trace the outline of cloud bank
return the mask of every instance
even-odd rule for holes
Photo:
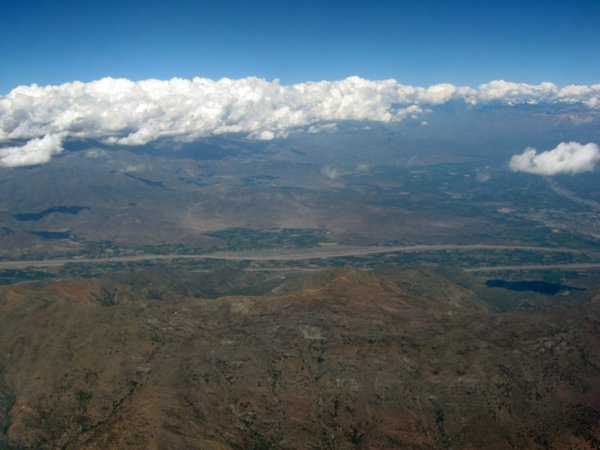
[[[389,123],[417,117],[431,107],[455,100],[471,104],[498,102],[508,104],[552,102],[585,104],[588,108],[600,108],[600,85],[558,87],[550,83],[534,85],[495,81],[473,88],[442,84],[426,87],[404,85],[394,80],[374,81],[353,77],[338,81],[309,82],[286,86],[277,82],[250,77],[238,80],[222,79],[217,81],[203,78],[135,81],[107,78],[87,83],[74,82],[56,86],[19,86],[0,99],[0,145],[15,140],[28,140],[23,147],[0,148],[0,165],[11,166],[43,163],[62,150],[62,139],[92,138],[110,145],[142,145],[164,138],[182,142],[192,142],[198,138],[229,133],[242,133],[251,139],[268,140],[284,136],[292,129],[320,130],[325,125],[351,120]]]
[[[600,151],[597,144],[591,143],[584,145],[577,142],[560,143],[556,148],[539,153],[534,148],[526,148],[522,154],[514,155],[511,159],[509,165],[510,169],[514,171],[549,176],[564,173],[575,174],[594,170],[595,163],[600,160]]]

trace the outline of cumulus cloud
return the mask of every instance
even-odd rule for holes
[[[496,81],[474,88],[442,84],[425,87],[404,85],[393,79],[375,81],[354,77],[336,81],[307,82],[286,86],[274,81],[251,77],[237,80],[226,79],[212,80],[203,78],[135,81],[107,78],[87,83],[74,82],[56,86],[19,86],[0,99],[0,143],[16,139],[31,140],[19,151],[15,146],[2,150],[10,162],[22,160],[28,165],[35,154],[40,162],[60,151],[60,145],[53,136],[61,136],[66,139],[96,139],[108,145],[142,145],[165,138],[181,142],[191,142],[203,137],[228,133],[240,133],[251,139],[268,140],[284,137],[293,129],[304,129],[310,132],[324,131],[342,121],[372,121],[386,123],[418,118],[433,107],[451,101],[463,101],[469,104],[498,101],[510,104],[547,102],[580,103],[592,108],[600,107],[600,85],[586,86],[568,86],[561,89],[550,83],[534,85]],[[46,137],[56,145],[50,146]]]
[[[22,146],[15,146],[0,148],[0,166],[7,167],[12,167],[27,166],[46,163],[50,160],[52,156],[62,151],[62,146],[63,134],[50,134],[40,138],[32,139]]]
[[[591,143],[584,145],[577,142],[560,143],[556,148],[539,153],[533,148],[526,148],[522,154],[514,155],[511,159],[509,165],[510,169],[514,171],[530,173],[540,175],[550,176],[562,173],[574,174],[592,171],[597,161],[600,160],[600,151],[597,144]]]

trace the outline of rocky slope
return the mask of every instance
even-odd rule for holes
[[[424,269],[373,271],[339,270],[300,275],[276,274],[269,277],[248,273],[170,274],[126,273],[99,279],[73,279],[37,285],[8,286],[0,290],[0,449],[113,449],[383,448],[566,448],[591,449],[600,447],[600,296],[589,293],[574,306],[510,313],[497,313],[470,290]],[[241,295],[261,290],[263,295]]]

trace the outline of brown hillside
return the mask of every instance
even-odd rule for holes
[[[0,448],[79,449],[379,448],[497,448],[597,448],[600,444],[600,297],[596,295],[572,308],[497,314],[471,291],[429,271],[414,269],[381,273],[343,270],[282,278],[279,286],[262,296],[226,295],[216,298],[198,298],[202,282],[206,292],[238,292],[261,281],[255,275],[231,274],[228,283],[222,274],[169,274],[168,281],[143,273],[129,273],[102,279],[61,281],[40,287],[4,287],[0,292]]]

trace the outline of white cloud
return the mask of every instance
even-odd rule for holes
[[[325,176],[332,180],[333,180],[337,179],[339,175],[338,170],[334,167],[329,165],[322,168],[321,173]]]
[[[570,85],[559,89],[554,83],[545,82],[538,85],[533,85],[525,83],[515,83],[502,80],[496,80],[488,83],[480,85],[476,100],[480,102],[499,101],[509,104],[527,103],[532,104],[545,102],[552,103],[581,103],[591,108],[595,108],[600,106],[600,84],[588,86],[580,85]]]
[[[311,125],[307,130],[308,133],[313,134],[327,132],[331,133],[337,131],[337,124],[333,123],[322,123],[324,124],[319,124]]]
[[[37,147],[37,159],[42,162],[58,152],[59,146],[40,148],[40,140],[64,133],[64,138],[92,138],[110,145],[142,145],[164,138],[182,142],[191,142],[202,137],[227,133],[243,133],[250,139],[267,140],[285,137],[290,130],[297,128],[309,131],[323,131],[341,121],[372,121],[385,123],[418,118],[435,106],[454,100],[474,104],[482,102],[499,101],[509,104],[546,102],[581,103],[590,108],[600,108],[600,85],[584,86],[568,86],[561,89],[550,83],[535,85],[495,81],[473,88],[442,84],[425,87],[404,85],[392,79],[376,81],[353,77],[338,81],[309,82],[285,86],[276,81],[271,81],[250,77],[238,80],[222,79],[217,81],[204,78],[132,81],[125,79],[106,78],[88,83],[74,82],[56,86],[19,86],[0,99],[0,143],[15,139],[32,140],[20,150],[13,147],[3,150],[11,164],[17,165],[20,160],[27,164],[34,160],[32,148]]]
[[[479,89],[479,101],[502,101],[509,104],[524,103],[537,103],[541,101],[555,101],[558,93],[558,89],[553,83],[542,83],[538,85],[532,85],[524,83],[519,83],[507,82],[503,80],[498,80],[485,84],[481,85]]]
[[[597,161],[600,160],[600,151],[597,144],[589,143],[585,145],[576,142],[560,143],[556,148],[539,153],[534,148],[526,148],[522,154],[514,155],[511,159],[509,165],[510,169],[514,171],[550,176],[562,173],[568,173],[573,174],[592,171]]]
[[[431,86],[425,89],[420,88],[418,96],[416,100],[420,102],[432,104],[442,104],[454,99],[462,99],[470,103],[477,96],[477,91],[468,87],[457,87],[451,84],[444,83]]]
[[[108,156],[108,152],[104,150],[96,148],[92,148],[85,151],[85,156],[89,158],[100,158]]]
[[[45,163],[49,161],[53,155],[62,152],[63,134],[50,134],[40,138],[32,139],[22,146],[16,146],[0,148],[0,166],[7,167],[12,167],[27,166]]]
[[[558,92],[557,97],[564,102],[573,103],[580,102],[591,108],[595,108],[600,107],[600,84],[596,84],[591,86],[579,85],[570,85],[563,88]]]

